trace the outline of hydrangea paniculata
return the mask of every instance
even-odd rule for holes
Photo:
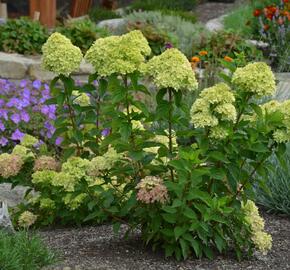
[[[81,62],[83,58],[81,50],[77,47],[73,45],[69,39],[59,33],[53,33],[48,39],[42,48],[43,57],[42,58],[42,65],[44,69],[55,73],[59,75],[61,74],[67,76],[71,74],[74,71],[78,70]]]
[[[250,226],[252,233],[252,240],[259,251],[260,251],[265,254],[271,249],[272,245],[272,237],[264,231],[264,222],[263,218],[259,215],[259,212],[257,207],[253,201],[249,200],[243,205],[243,210],[246,216],[245,217],[246,221]]]
[[[218,139],[222,139],[226,137],[229,133],[225,129],[217,125],[227,122],[235,122],[237,115],[236,109],[234,105],[235,99],[234,95],[228,85],[224,83],[219,83],[212,87],[206,89],[202,91],[198,99],[194,103],[191,109],[191,120],[195,127],[199,128],[210,127],[210,137]]]
[[[140,31],[137,30],[121,36],[112,36],[98,39],[95,42],[87,52],[85,56],[86,60],[93,65],[96,71],[99,75],[104,77],[108,76],[112,74],[129,74],[139,70],[140,66],[145,60],[145,56],[149,56],[151,54],[151,50],[146,39]]]
[[[172,88],[176,90],[180,90],[184,89],[189,90],[195,90],[198,84],[193,71],[189,62],[184,54],[177,49],[172,48],[167,50],[160,55],[159,56],[155,56],[145,64],[142,67],[142,71],[143,73],[152,77],[155,84],[159,89],[166,88]]]
[[[137,184],[136,188],[138,191],[137,196],[137,200],[146,204],[149,204],[157,202],[164,204],[169,199],[167,187],[164,184],[162,179],[158,177],[152,176],[146,176],[146,177],[142,179],[138,185]]]
[[[258,97],[269,96],[274,94],[276,90],[275,79],[274,75],[269,66],[265,63],[261,62],[251,63],[241,68],[237,68],[233,75],[232,79],[232,83],[240,90],[251,93]]]
[[[30,227],[36,222],[37,218],[38,217],[31,212],[29,211],[25,211],[19,216],[18,223],[19,227],[25,228],[26,229]]]
[[[10,177],[18,175],[18,174],[22,168],[24,162],[20,155],[12,154],[5,153],[0,155],[0,176],[6,179]]]

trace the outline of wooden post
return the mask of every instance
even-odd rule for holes
[[[52,28],[55,26],[56,18],[56,0],[30,0],[30,15],[31,19],[35,19],[34,15],[38,13],[35,12],[40,12],[40,20],[41,24],[50,28]]]
[[[71,11],[71,17],[79,17],[87,14],[92,4],[92,0],[73,0]]]

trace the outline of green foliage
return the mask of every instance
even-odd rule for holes
[[[266,178],[265,185],[266,183],[266,188],[263,189],[259,188],[256,191],[256,199],[257,203],[264,206],[268,210],[272,212],[280,213],[290,215],[290,170],[289,172],[290,164],[290,148],[288,144],[285,154],[281,157],[277,157],[276,155],[272,155],[269,160],[273,168],[269,173]],[[279,162],[279,158],[283,158],[281,161],[283,165]]]
[[[162,0],[158,1],[150,0],[138,0],[133,2],[131,6],[131,9],[136,10],[148,11],[157,10],[161,10],[165,9],[170,10],[181,10],[188,11],[193,10],[196,5],[196,1],[194,0],[181,0],[177,1],[171,0]]]
[[[251,22],[253,15],[253,10],[252,6],[248,5],[241,5],[231,12],[231,13],[224,17],[223,21],[226,30],[230,30],[234,32],[235,33],[239,34],[245,38],[252,38],[253,36],[253,31],[252,27]]]
[[[105,37],[109,35],[109,32],[105,29],[97,27],[95,23],[92,21],[88,19],[83,19],[85,20],[67,21],[63,26],[56,28],[56,31],[64,35],[68,38],[70,39],[73,44],[81,49],[83,53],[85,53],[93,43],[93,42],[99,38]]]
[[[173,44],[177,48],[181,50],[187,57],[191,57],[193,52],[192,47],[193,44],[200,44],[204,36],[210,35],[203,25],[196,23],[196,24],[186,21],[182,18],[178,16],[169,15],[165,15],[159,11],[149,11],[147,12],[134,12],[126,16],[125,18],[129,26],[129,29],[140,29],[145,36],[152,41],[157,40],[156,45],[158,47],[160,47],[160,40],[162,41],[161,44],[165,42],[169,42]],[[150,37],[153,35],[154,39]],[[200,33],[204,33],[201,35]]]
[[[10,19],[7,23],[0,26],[0,50],[11,53],[29,54],[40,54],[42,45],[43,45],[48,37],[48,33],[47,29],[40,25],[40,23],[23,17],[19,19]]]
[[[43,267],[48,266],[56,262],[56,257],[54,253],[46,247],[38,235],[30,235],[26,232],[17,232],[14,234],[8,234],[0,230],[0,268],[4,270],[37,270]]]
[[[99,22],[99,21],[118,18],[122,17],[115,12],[107,9],[106,9],[99,7],[93,7],[89,12],[90,19],[95,22]]]

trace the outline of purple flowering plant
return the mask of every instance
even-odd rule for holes
[[[26,133],[35,136],[40,140],[39,144],[43,142],[48,142],[52,137],[55,130],[53,122],[56,118],[56,114],[57,108],[55,104],[48,105],[44,103],[51,97],[48,85],[38,80],[33,81],[23,80],[18,84],[5,79],[0,79],[0,152],[5,152],[19,142]],[[57,137],[58,144],[62,140]]]

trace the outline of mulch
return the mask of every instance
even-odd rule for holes
[[[257,255],[248,260],[244,260],[240,262],[236,260],[234,254],[230,254],[226,256],[218,256],[213,260],[192,258],[182,262],[178,262],[173,259],[165,259],[163,254],[160,252],[153,253],[149,248],[143,247],[138,233],[125,240],[121,235],[114,235],[112,226],[108,225],[104,225],[95,227],[89,227],[65,229],[58,229],[39,232],[49,247],[57,250],[61,254],[63,261],[54,268],[50,269],[61,269],[65,266],[72,267],[69,269],[96,270],[111,270],[115,269],[122,270],[171,270],[175,269],[180,270],[268,270],[285,270],[290,269],[290,218],[263,213],[266,224],[266,230],[271,233],[273,240],[273,249],[265,256],[261,255]]]

